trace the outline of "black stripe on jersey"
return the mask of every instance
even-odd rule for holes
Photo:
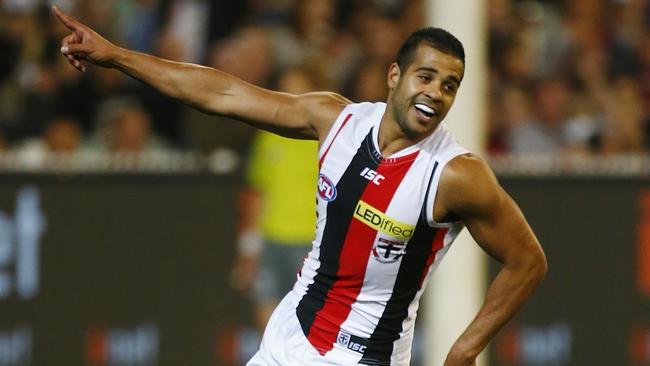
[[[436,172],[438,167],[439,163],[440,162],[436,161],[432,170],[428,183],[423,205],[420,216],[420,219],[427,223],[428,223],[427,214],[427,209],[429,206],[429,198],[431,186],[431,183]],[[431,209],[433,210],[433,206],[431,206]],[[432,215],[433,215],[433,211],[432,211]]]
[[[393,350],[394,341],[399,339],[403,323],[408,315],[408,309],[420,288],[419,284],[426,266],[427,260],[432,249],[432,243],[438,230],[428,225],[426,210],[430,208],[427,201],[429,194],[431,182],[438,166],[436,161],[432,171],[421,213],[412,237],[408,242],[406,253],[402,259],[391,297],[388,301],[383,313],[369,341],[363,357],[359,363],[366,365],[390,365],[390,361]]]
[[[324,229],[320,247],[319,261],[320,265],[314,278],[314,282],[308,286],[307,291],[298,304],[296,312],[305,336],[307,336],[315,319],[316,313],[323,308],[328,293],[334,284],[339,267],[339,259],[351,220],[352,221],[355,208],[369,181],[360,175],[364,168],[377,169],[379,163],[369,157],[368,152],[374,149],[371,130],[362,143],[336,186],[338,194],[336,199],[328,203],[327,210],[327,223]]]

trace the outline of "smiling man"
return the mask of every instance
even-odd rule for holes
[[[489,288],[483,306],[446,356],[445,366],[476,365],[475,358],[532,293],[547,271],[545,255],[520,210],[500,186],[487,164],[458,144],[441,122],[452,105],[464,74],[464,50],[458,39],[440,28],[426,28],[416,31],[406,40],[388,71],[389,96],[386,103],[354,103],[334,93],[321,92],[296,95],[262,89],[213,68],[169,61],[115,46],[84,25],[54,8],[54,13],[72,32],[63,39],[61,51],[74,67],[85,72],[85,62],[115,68],[175,98],[208,113],[234,117],[259,128],[286,136],[320,141],[316,239],[293,288],[275,310],[267,326],[259,352],[249,361],[248,366],[327,365],[379,365],[408,366],[418,303],[428,279],[462,228],[466,227],[481,247],[504,265]]]

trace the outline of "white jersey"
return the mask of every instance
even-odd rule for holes
[[[347,105],[330,130],[319,151],[320,172],[318,181],[316,238],[300,272],[292,293],[290,302],[305,339],[328,365],[349,365],[351,353],[356,364],[371,365],[408,365],[418,304],[428,278],[463,227],[460,223],[435,223],[433,216],[433,207],[442,170],[451,159],[468,151],[457,143],[442,124],[426,139],[389,157],[382,157],[378,148],[378,130],[386,105],[382,103],[362,103]]]

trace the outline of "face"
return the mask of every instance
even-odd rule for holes
[[[390,92],[388,99],[389,104],[388,109],[393,118],[406,136],[413,139],[421,138],[433,132],[446,115],[452,105],[464,74],[464,65],[462,61],[452,55],[441,52],[427,45],[420,45],[416,52],[412,63],[404,70],[400,70],[397,64],[391,65],[388,75],[388,84]]]

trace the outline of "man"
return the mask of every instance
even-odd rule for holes
[[[487,164],[461,147],[441,124],[454,100],[464,74],[464,51],[459,41],[444,30],[433,28],[420,29],[407,39],[387,74],[389,93],[386,103],[353,103],[334,93],[286,94],[259,88],[215,69],[168,61],[117,47],[87,27],[54,8],[55,15],[73,32],[63,39],[61,51],[78,70],[85,71],[84,61],[117,69],[205,112],[235,117],[252,125],[284,136],[318,140],[320,144],[316,239],[293,289],[277,307],[267,326],[260,350],[247,365],[408,365],[417,305],[427,279],[464,225],[484,250],[504,265],[488,289],[484,305],[448,353],[444,366],[475,365],[477,356],[501,327],[515,314],[546,273],[546,261],[542,249],[518,207],[499,185]]]

